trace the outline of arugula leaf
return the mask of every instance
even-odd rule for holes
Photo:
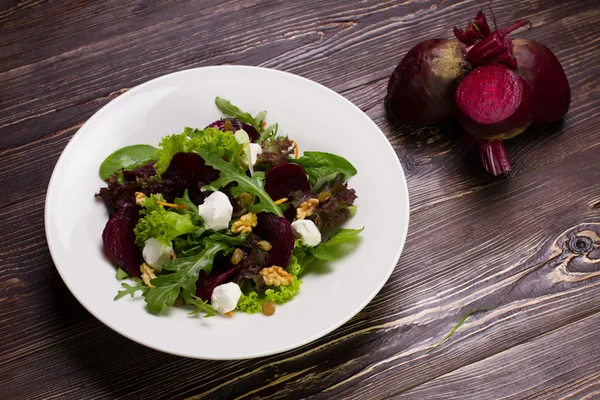
[[[198,153],[198,149],[205,149],[227,159],[231,159],[233,155],[237,153],[242,146],[238,144],[235,138],[230,133],[221,131],[215,128],[207,128],[203,130],[185,128],[183,133],[164,137],[159,144],[160,149],[157,152],[158,161],[155,165],[157,175],[160,176],[165,173],[169,166],[174,155],[180,152],[193,152]]]
[[[149,311],[156,314],[161,312],[164,307],[172,306],[180,291],[186,303],[189,303],[196,290],[196,284],[200,271],[204,271],[208,275],[211,271],[214,258],[218,252],[230,250],[232,247],[225,243],[208,240],[201,241],[205,246],[204,250],[193,256],[167,261],[162,268],[173,273],[161,275],[151,281],[153,287],[148,290],[145,296],[145,300]]]
[[[197,314],[201,312],[207,313],[203,316],[206,318],[211,317],[216,315],[216,312],[212,305],[204,301],[200,298],[196,296],[192,295],[190,300],[187,302],[191,305],[196,307],[194,311],[187,314],[189,315],[193,315]]]
[[[120,285],[125,290],[120,290],[116,296],[115,296],[114,300],[117,300],[127,295],[134,296],[135,292],[142,291],[142,295],[146,294],[150,288],[144,285],[143,281],[139,278],[134,278],[136,285],[134,286],[130,285],[124,282]]]
[[[258,143],[262,145],[265,141],[270,140],[277,136],[278,130],[278,123],[269,126],[260,133],[260,136],[258,140]]]
[[[129,275],[123,270],[119,267],[117,267],[116,273],[116,277],[118,280],[122,280],[128,277]]]
[[[236,106],[227,100],[217,96],[215,99],[215,103],[216,105],[222,113],[228,116],[233,117],[245,123],[252,125],[256,130],[260,127],[252,116],[251,114],[242,111]]]
[[[281,208],[276,205],[264,189],[264,172],[256,172],[252,177],[248,177],[243,169],[234,160],[231,162],[224,161],[221,157],[203,149],[199,149],[199,153],[207,164],[220,171],[220,177],[205,188],[215,191],[233,182],[237,182],[238,185],[231,188],[231,194],[235,197],[239,196],[242,192],[247,192],[256,195],[260,202],[252,206],[251,211],[255,213],[262,211],[273,213],[279,216],[283,216]]]
[[[313,152],[307,151],[299,159],[291,160],[303,166],[309,178],[309,182],[311,185],[315,185],[319,179],[332,175],[340,174],[342,176],[342,180],[345,181],[357,174],[357,171],[353,165],[344,158],[330,153],[320,152]]]
[[[121,148],[112,153],[104,160],[100,166],[99,171],[100,178],[104,180],[111,178],[114,174],[122,169],[128,170],[132,170],[140,167],[158,159],[157,153],[158,149],[152,146],[144,144],[138,144]]]

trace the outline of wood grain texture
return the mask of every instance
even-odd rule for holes
[[[182,1],[59,1],[24,0],[0,2],[0,284],[0,378],[2,399],[95,398],[199,398],[215,399],[306,398],[409,399],[494,398],[600,398],[600,350],[596,336],[600,323],[600,242],[580,255],[572,245],[577,238],[600,236],[600,131],[596,128],[600,103],[600,9],[594,0],[540,0],[492,2],[499,27],[526,16],[532,20],[533,30],[514,34],[543,42],[557,54],[569,78],[574,98],[568,116],[557,124],[535,126],[506,144],[515,168],[508,178],[492,178],[481,171],[476,154],[460,144],[458,127],[412,129],[389,122],[382,107],[388,76],[403,54],[421,39],[451,36],[451,27],[470,19],[484,3],[472,0],[427,1]],[[138,84],[164,74],[188,68],[223,64],[257,65],[288,71],[323,83],[355,103],[373,119],[390,140],[405,169],[411,197],[411,223],[405,250],[393,275],[375,299],[353,319],[326,337],[284,354],[252,360],[226,362],[191,360],[159,353],[122,338],[88,314],[71,295],[56,272],[46,246],[43,219],[44,196],[53,167],[65,145],[81,125],[102,106]],[[493,309],[474,313],[445,344],[428,353],[466,313],[484,305]]]

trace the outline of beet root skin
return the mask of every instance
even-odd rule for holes
[[[531,86],[533,93],[533,122],[553,122],[558,120],[566,114],[570,106],[571,100],[571,95],[569,83],[565,73],[559,61],[550,49],[538,42],[526,39],[513,39],[513,52],[518,64],[517,73]]]
[[[472,71],[459,85],[456,92],[457,119],[464,128],[472,135],[482,139],[493,140],[504,140],[515,136],[524,131],[532,123],[533,99],[532,90],[525,80],[504,65],[496,64],[487,64]]]
[[[439,39],[422,41],[410,50],[396,67],[389,80],[385,102],[385,106],[389,114],[399,122],[415,126],[431,126],[450,119],[454,116],[454,95],[457,85],[470,69],[469,65],[465,60],[465,45],[457,40]]]

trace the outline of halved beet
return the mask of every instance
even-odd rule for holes
[[[107,223],[104,229],[102,236],[104,246],[104,250],[107,256],[122,269],[130,275],[139,277],[141,274],[139,268],[143,261],[142,255],[135,241],[134,229],[137,223],[139,216],[138,208],[131,204],[124,204],[113,216]]]
[[[209,183],[219,178],[219,171],[205,164],[204,159],[199,154],[193,153],[185,153],[181,152],[174,155],[168,168],[164,175],[165,178],[170,178],[175,176],[185,181],[189,184],[192,185],[198,182]]]
[[[308,194],[310,194],[311,188],[303,167],[298,164],[289,162],[277,165],[267,171],[265,177],[265,190],[273,200],[278,200],[282,198],[290,198],[292,194],[298,191]]]
[[[247,134],[252,142],[256,142],[260,135],[254,127],[250,125],[233,118],[226,118],[224,119],[218,120],[208,125],[207,128],[210,127],[216,128],[224,132],[228,131],[225,127],[226,121],[232,124],[230,130],[234,133],[242,128]]]
[[[236,272],[236,266],[228,263],[217,270],[213,270],[211,274],[207,278],[201,271],[196,286],[196,296],[201,298],[202,300],[207,301],[211,298],[213,290],[220,285],[231,281]]]
[[[272,245],[272,249],[268,252],[267,265],[271,266],[275,265],[284,268],[288,266],[294,247],[294,234],[293,229],[290,223],[286,218],[278,216],[274,214],[261,212],[257,216],[257,225],[253,232],[262,239],[267,241]]]

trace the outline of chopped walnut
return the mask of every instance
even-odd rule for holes
[[[233,253],[230,261],[233,265],[237,265],[242,259],[244,255],[243,251],[241,249],[237,248],[236,248]]]
[[[149,266],[145,263],[144,263],[140,265],[140,270],[142,274],[141,277],[144,282],[145,285],[149,287],[153,287],[153,286],[150,282],[151,280],[156,278],[155,271],[154,269]]]
[[[265,251],[269,251],[273,248],[272,247],[271,243],[265,240],[261,240],[257,244],[259,248]]]
[[[135,192],[135,199],[136,205],[141,206],[142,206],[145,199],[146,199],[146,195],[144,193],[140,192]]]
[[[267,285],[278,286],[287,286],[291,285],[292,281],[292,275],[287,272],[282,268],[278,266],[271,266],[273,267],[264,268],[259,271],[259,275],[263,276],[264,280]]]
[[[243,215],[239,220],[234,223],[231,229],[233,233],[244,233],[248,234],[252,232],[252,228],[257,226],[257,218],[255,214],[251,213],[246,213],[248,214]]]
[[[316,198],[312,198],[300,204],[300,206],[297,210],[296,218],[299,219],[304,219],[307,217],[312,216],[315,211],[316,207],[319,203],[319,200]]]

